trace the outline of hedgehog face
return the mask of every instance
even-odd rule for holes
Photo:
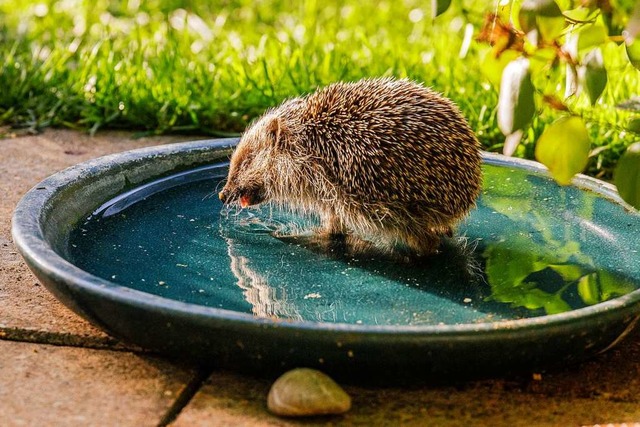
[[[243,136],[231,158],[228,178],[226,184],[218,196],[225,204],[238,202],[242,208],[259,204],[268,200],[270,192],[273,151],[275,147],[275,135],[270,129],[273,119],[266,117],[261,119],[248,129]]]

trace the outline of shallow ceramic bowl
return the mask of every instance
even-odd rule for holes
[[[398,375],[415,379],[438,375],[484,375],[516,370],[538,369],[580,360],[608,349],[633,329],[639,317],[640,290],[586,307],[557,314],[495,322],[437,325],[383,325],[335,323],[261,318],[245,313],[182,302],[139,291],[90,274],[69,261],[68,240],[72,229],[98,206],[127,190],[162,177],[227,159],[238,139],[223,139],[160,146],[111,155],[74,166],[44,180],[27,193],[16,208],[13,219],[13,239],[30,268],[44,285],[69,308],[115,337],[162,353],[211,363],[215,365],[257,372],[275,372],[299,366],[316,367],[331,373],[375,377]],[[485,154],[484,163],[547,176],[544,168],[533,162]],[[573,185],[584,191],[596,193],[612,203],[624,206],[611,186],[591,178],[578,176]],[[638,215],[628,210],[629,224],[610,227],[639,227]],[[545,178],[546,185],[556,185]]]

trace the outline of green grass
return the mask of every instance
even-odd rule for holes
[[[339,80],[353,80],[368,76],[410,77],[431,86],[457,102],[486,148],[499,152],[503,140],[496,123],[497,93],[482,74],[479,59],[488,47],[473,41],[467,57],[458,58],[467,19],[479,28],[485,9],[461,11],[459,5],[434,21],[429,17],[428,2],[415,0],[370,2],[341,0],[293,1],[280,0],[264,1],[113,1],[66,0],[58,1],[2,0],[0,10],[0,125],[35,131],[48,126],[61,126],[94,131],[105,128],[123,128],[153,133],[180,132],[220,135],[239,132],[257,115],[286,98],[310,92],[319,86]],[[591,162],[589,172],[607,177],[624,147],[640,137],[624,131],[624,122],[630,114],[616,110],[613,105],[638,93],[640,74],[626,63],[623,50],[614,45],[607,48],[605,62],[615,75],[597,106],[589,109],[582,98],[572,101],[572,108],[586,116],[594,145],[607,147]],[[542,106],[517,155],[532,157],[534,140],[558,114]]]

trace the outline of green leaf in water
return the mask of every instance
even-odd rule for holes
[[[599,276],[599,283],[601,295],[601,301],[606,301],[613,298],[628,294],[636,290],[637,286],[629,279],[617,277],[605,270],[601,270]]]
[[[523,237],[517,236],[501,244],[489,245],[484,254],[487,260],[486,267],[486,272],[489,283],[493,290],[492,297],[502,301],[511,301],[521,291],[517,289],[526,278],[532,273],[544,269],[548,264],[540,259],[539,249],[536,244]],[[521,249],[529,247],[529,251]]]
[[[591,273],[580,278],[577,284],[577,289],[578,293],[585,304],[589,305],[593,305],[598,303],[602,301],[597,279],[598,277],[598,273]]]
[[[640,142],[636,142],[628,147],[626,151],[621,157],[615,170],[614,181],[620,195],[622,199],[637,209],[640,209]]]
[[[578,265],[566,264],[560,265],[550,265],[549,268],[553,270],[557,273],[562,277],[564,281],[569,282],[575,281],[579,279],[584,276],[586,272],[584,268]]]
[[[568,185],[574,175],[584,170],[587,164],[590,147],[589,135],[582,119],[576,116],[567,116],[559,119],[547,127],[536,143],[535,154],[536,159],[547,166],[556,182],[562,185]]]
[[[524,128],[531,120],[535,111],[534,91],[529,68],[529,60],[526,58],[519,58],[510,62],[505,68],[502,75],[500,89],[498,105],[498,125],[503,134],[510,135],[516,131]]]

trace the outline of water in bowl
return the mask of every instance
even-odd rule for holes
[[[456,237],[442,244],[440,254],[409,264],[373,253],[348,253],[338,245],[328,245],[313,235],[317,221],[267,206],[242,210],[223,207],[216,195],[228,171],[225,163],[185,172],[138,187],[102,205],[71,233],[68,250],[72,262],[90,273],[126,287],[180,301],[278,319],[374,325],[428,325],[491,322],[558,313],[578,309],[629,293],[640,286],[639,244],[640,240],[640,217],[628,215],[621,206],[591,192],[555,185],[550,179],[536,173],[494,165],[484,165],[484,189],[476,208],[458,228]]]

